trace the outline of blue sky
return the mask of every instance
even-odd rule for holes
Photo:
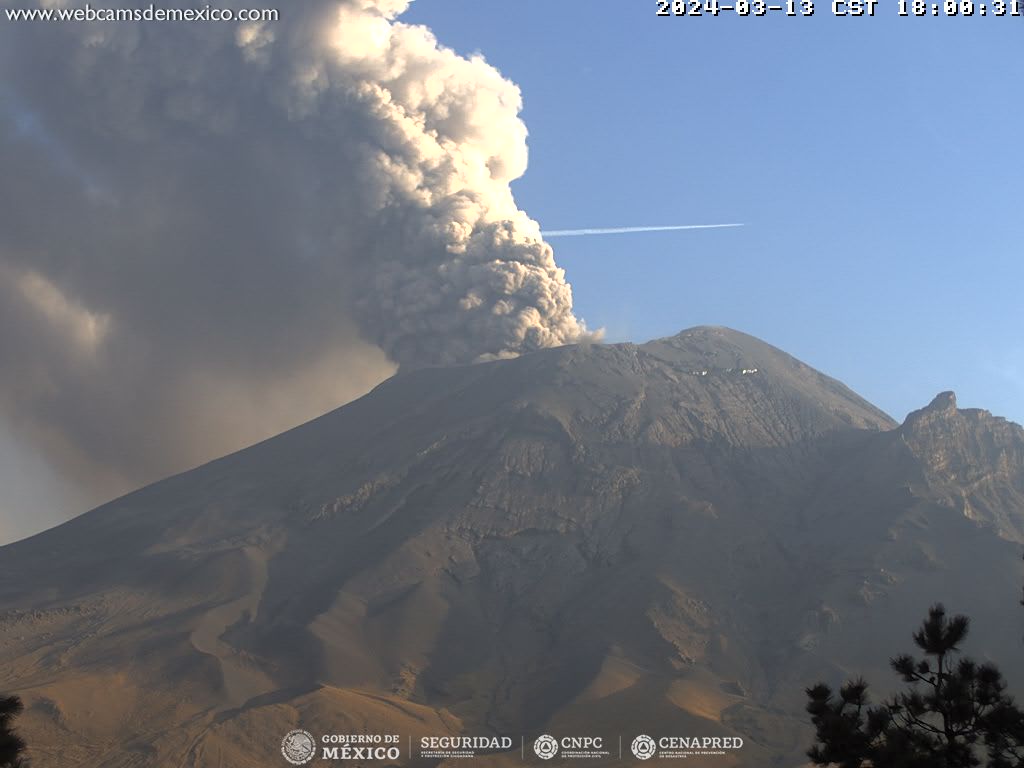
[[[431,26],[441,41],[463,53],[480,52],[523,90],[531,153],[530,169],[514,187],[520,205],[546,228],[746,221],[745,229],[560,239],[552,243],[573,284],[578,311],[591,326],[605,326],[610,340],[645,340],[699,324],[727,325],[759,336],[845,382],[899,419],[943,389],[956,389],[962,407],[980,407],[1024,423],[1024,222],[1021,183],[1024,172],[1024,18],[898,18],[895,2],[879,5],[874,18],[838,18],[820,1],[814,18],[752,17],[657,18],[654,2],[470,2],[466,0],[417,0],[403,19]]]

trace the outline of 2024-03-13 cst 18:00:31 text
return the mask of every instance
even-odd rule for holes
[[[782,3],[765,0],[736,0],[728,5],[716,0],[656,0],[656,15],[665,17],[702,16],[714,16],[733,12],[740,16],[764,16],[770,13],[791,16],[813,16],[815,12],[815,0],[786,0]],[[897,15],[905,17],[944,16],[982,17],[987,16],[1021,16],[1024,0],[987,0],[981,3],[974,0],[943,0],[937,3],[926,0],[895,0]],[[830,10],[834,16],[875,16],[880,0],[832,0]]]

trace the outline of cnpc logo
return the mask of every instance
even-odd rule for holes
[[[558,742],[552,735],[544,734],[536,739],[533,746],[535,754],[542,759],[548,760],[556,756],[558,752]]]
[[[559,752],[578,753],[598,751],[603,750],[603,738],[588,736],[568,736],[558,739],[546,733],[536,739],[533,746],[535,754],[542,759],[547,760],[554,758]]]

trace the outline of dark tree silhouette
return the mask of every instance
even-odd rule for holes
[[[23,754],[26,746],[24,741],[15,733],[12,727],[12,722],[21,712],[23,708],[21,700],[16,696],[0,697],[0,768],[26,768],[28,764]]]
[[[825,683],[807,689],[809,712],[816,730],[816,742],[807,754],[815,765],[834,765],[844,768],[951,768],[1024,768],[1024,714],[1005,691],[1006,685],[999,670],[992,664],[980,664],[959,655],[959,647],[969,632],[969,619],[961,614],[948,619],[942,605],[935,605],[912,639],[925,656],[921,660],[905,654],[891,659],[891,667],[909,687],[879,706],[869,706],[866,682],[861,678],[842,685],[837,698]]]

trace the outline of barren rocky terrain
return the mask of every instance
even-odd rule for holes
[[[1024,429],[980,410],[960,410],[949,392],[898,424],[843,385],[761,341],[728,329],[701,327],[650,343],[561,347],[505,361],[401,373],[356,402],[261,444],[133,493],[30,539],[0,548],[0,691],[21,694],[28,708],[20,722],[36,767],[281,766],[280,739],[290,729],[423,735],[502,733],[516,736],[516,750],[490,762],[520,764],[518,737],[547,733],[741,735],[745,748],[707,765],[798,766],[809,741],[802,688],[862,673],[884,690],[889,656],[910,649],[910,633],[935,600],[973,617],[969,653],[999,661],[1015,690],[1024,692],[1024,610],[1018,608],[1024,528]]]

